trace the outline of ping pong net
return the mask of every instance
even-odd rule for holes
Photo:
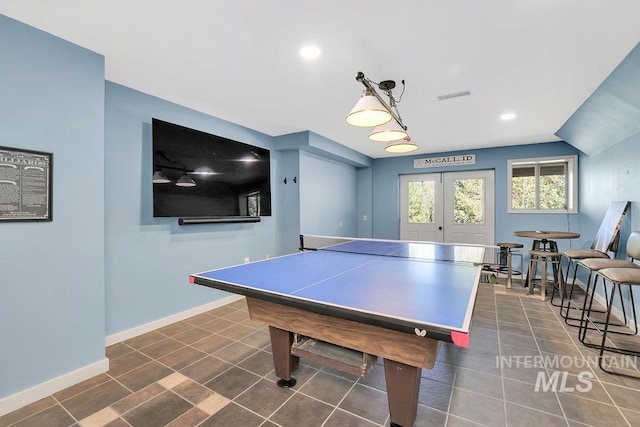
[[[481,245],[461,244],[452,244],[428,242],[370,239],[365,239],[315,235],[300,235],[300,251],[318,250],[357,254],[397,257],[423,260],[428,261],[442,261],[479,264],[484,262],[486,247]]]

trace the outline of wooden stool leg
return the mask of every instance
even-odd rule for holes
[[[560,292],[564,295],[566,292],[566,283],[564,279],[560,260],[558,260],[558,265],[557,269],[558,279],[557,285],[560,293]]]
[[[532,246],[532,250],[539,250],[540,248],[541,241],[536,239],[535,241],[534,239]],[[526,279],[526,286],[530,286],[531,278],[531,277],[529,269],[528,268]],[[531,263],[531,258],[530,261]]]
[[[524,258],[524,255],[523,254],[519,254],[520,261],[519,266],[520,264],[519,272],[520,270],[520,283],[521,287],[525,288],[525,283],[524,266],[523,262]]]
[[[529,266],[527,274],[527,284],[529,288],[529,294],[533,295],[534,286],[533,283],[537,270],[537,261],[532,255],[529,262]]]

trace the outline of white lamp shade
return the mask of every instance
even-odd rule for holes
[[[361,127],[374,127],[389,122],[392,117],[385,107],[376,97],[366,91],[358,101],[346,118],[346,122],[351,125]]]
[[[171,182],[171,180],[166,177],[162,171],[156,171],[153,176],[153,178],[152,182],[155,184],[163,184]]]
[[[194,181],[185,174],[180,177],[176,183],[176,186],[185,187],[195,187],[196,185],[195,181]]]
[[[391,153],[398,154],[402,154],[412,152],[418,149],[418,146],[412,142],[411,138],[407,136],[406,138],[396,141],[390,143],[385,147],[385,151]]]
[[[387,123],[376,127],[373,130],[369,135],[369,139],[379,142],[387,142],[396,141],[407,137],[407,132],[398,124],[396,120],[392,120]]]

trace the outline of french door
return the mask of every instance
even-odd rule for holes
[[[404,240],[411,240],[453,243],[494,244],[494,211],[495,207],[494,196],[494,170],[479,170],[477,171],[450,172],[408,175],[400,176],[400,237]]]

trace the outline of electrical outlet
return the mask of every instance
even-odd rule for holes
[[[244,260],[244,262],[245,264],[250,262],[250,258],[249,257],[245,257]]]
[[[367,221],[368,220],[368,216],[367,215],[363,215],[362,218],[363,221]]]
[[[342,219],[339,223],[339,228],[343,228],[343,222]]]
[[[267,253],[265,256],[265,259],[269,259],[270,257],[271,256]]]

